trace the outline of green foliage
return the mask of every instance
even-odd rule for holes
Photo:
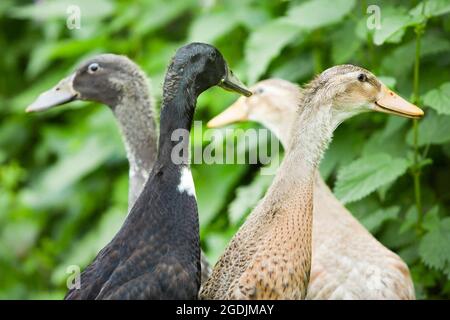
[[[352,9],[355,6],[356,0],[309,0],[311,1],[306,1],[298,5],[294,5],[288,10],[287,15],[290,22],[303,29],[309,30],[313,30],[340,22]]]
[[[256,30],[251,35],[245,49],[245,56],[248,67],[247,75],[250,82],[255,82],[264,72],[274,57],[278,55],[283,47],[295,38],[299,33],[299,29],[294,25],[285,19],[278,19],[266,24]],[[270,46],[266,45],[270,42]]]
[[[344,203],[346,203],[358,200],[368,195],[379,188],[394,181],[405,172],[408,167],[408,163],[405,159],[397,158],[393,158],[387,154],[379,153],[362,157],[346,166],[341,168],[337,176],[337,181],[334,192],[339,199]]]
[[[424,95],[424,104],[436,110],[440,114],[445,114],[450,115],[450,82],[442,84],[439,88],[431,90]]]
[[[0,0],[0,45],[2,49],[0,93],[0,298],[60,299],[64,295],[68,265],[78,265],[83,269],[119,228],[127,212],[128,167],[118,129],[109,108],[88,103],[73,103],[42,114],[25,114],[24,109],[36,96],[70,73],[82,59],[101,52],[113,52],[127,55],[138,63],[152,79],[152,95],[159,101],[166,66],[177,47],[190,41],[210,41],[221,50],[237,75],[251,84],[265,78],[277,76],[303,85],[317,73],[335,64],[352,63],[366,67],[405,98],[413,96],[426,113],[415,129],[410,120],[375,113],[361,115],[343,124],[336,130],[334,139],[321,164],[321,174],[353,214],[386,246],[400,255],[410,266],[418,298],[450,298],[450,195],[448,185],[450,178],[450,59],[450,0],[407,1],[299,0],[283,1],[257,0],[202,1],[190,0],[103,0],[99,1],[73,0],[20,1]],[[273,177],[260,175],[260,165],[216,165],[199,164],[192,167],[198,199],[202,245],[212,263],[216,260],[230,239],[270,185]],[[200,97],[195,120],[207,121],[235,100],[236,96],[213,88]],[[77,5],[82,9],[81,29],[70,30],[66,27],[67,5]],[[368,4],[379,5],[382,29],[368,30]],[[204,137],[194,131],[192,147],[205,145]],[[414,66],[418,61],[420,66],[416,79],[418,86],[414,89]],[[413,183],[413,177],[419,176],[419,198]],[[247,128],[255,124],[243,124],[236,127]],[[421,43],[417,51],[418,35]]]
[[[450,280],[450,218],[439,219],[438,216],[434,222],[427,226],[427,231],[422,240],[419,247],[419,253],[425,264],[433,268],[444,271]]]

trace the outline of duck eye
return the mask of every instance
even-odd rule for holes
[[[98,63],[93,63],[89,65],[88,68],[88,72],[92,74],[99,70],[100,67]]]
[[[264,89],[262,88],[257,88],[255,91],[256,94],[262,94],[264,91]]]
[[[366,82],[367,80],[367,76],[363,73],[362,73],[358,75],[358,80],[361,82]]]

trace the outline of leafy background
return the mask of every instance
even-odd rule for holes
[[[65,294],[66,266],[74,264],[84,267],[112,237],[123,222],[127,207],[128,167],[120,137],[111,112],[103,106],[79,102],[42,114],[25,115],[24,109],[40,92],[51,87],[85,58],[101,52],[124,53],[139,63],[152,79],[152,94],[159,100],[165,68],[176,48],[190,41],[203,41],[215,44],[223,53],[236,73],[249,84],[268,77],[281,77],[301,84],[329,66],[345,63],[354,63],[370,69],[387,84],[425,109],[426,117],[418,122],[380,114],[361,115],[340,126],[321,166],[322,174],[337,195],[360,221],[385,245],[401,255],[411,269],[418,299],[450,298],[450,166],[450,36],[450,0],[407,1],[308,0],[304,1],[208,0],[156,0],[114,1],[110,0],[30,1],[2,0],[0,4],[0,45],[2,49],[0,93],[0,298],[60,299]],[[211,262],[215,261],[231,237],[271,182],[271,177],[259,176],[259,165],[193,165],[200,212],[202,245]],[[238,97],[213,88],[201,96],[196,114],[197,120],[209,120]],[[79,4],[82,15],[81,30],[68,30],[65,25],[66,9],[69,4]],[[371,16],[367,11],[368,4],[377,4],[381,9],[382,29],[368,30],[366,23]],[[202,137],[195,137],[193,145],[203,145]],[[237,127],[251,127],[255,124],[242,124]]]

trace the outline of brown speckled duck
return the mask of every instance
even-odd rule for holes
[[[400,257],[377,241],[352,215],[339,201],[330,190],[320,175],[316,173],[313,197],[312,261],[310,281],[308,285],[306,299],[415,299],[414,286],[407,266]],[[279,79],[268,79],[258,83],[251,88],[253,95],[247,98],[241,97],[227,109],[208,123],[208,127],[216,127],[240,121],[252,120],[261,123],[272,130],[285,148],[289,143],[290,136],[298,108],[302,107],[298,103],[303,92],[299,86],[290,82]]]
[[[351,65],[340,65],[328,69],[315,78],[305,89],[298,102],[299,107],[292,128],[284,159],[267,193],[246,220],[214,267],[212,275],[204,285],[199,296],[204,299],[306,299],[311,267],[313,192],[317,169],[323,153],[331,140],[333,132],[340,123],[357,114],[370,110],[391,113],[407,117],[418,118],[423,116],[423,111],[392,92],[371,73],[363,68]]]

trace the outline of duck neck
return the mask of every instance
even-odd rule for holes
[[[277,245],[293,248],[292,255],[293,261],[301,261],[302,270],[297,273],[302,296],[305,295],[311,263],[312,247],[312,223],[313,201],[313,187],[317,168],[323,153],[332,137],[331,113],[329,108],[304,105],[302,113],[298,115],[294,123],[292,132],[293,136],[288,143],[285,157],[269,190],[264,203],[276,209],[266,211],[266,219],[273,225],[277,226],[277,230],[283,230],[283,232],[275,231]]]
[[[170,164],[188,166],[189,162],[189,135],[192,123],[198,94],[195,94],[193,88],[194,84],[182,81],[178,76],[173,79],[166,79],[163,94],[163,103],[161,112],[160,127],[159,149],[157,161],[159,165],[166,165]]]
[[[288,179],[296,184],[300,183],[310,183],[314,180],[315,174],[323,154],[331,140],[334,128],[331,110],[331,106],[321,106],[307,105],[303,107],[303,112],[299,114],[293,125],[296,130],[292,130],[290,140],[282,139],[284,144],[287,146],[286,155],[279,172],[284,175],[283,180]]]
[[[157,152],[157,132],[154,117],[154,111],[146,80],[142,79],[140,81],[130,82],[130,88],[128,88],[119,103],[112,109],[117,119],[125,147],[126,153],[129,163],[129,197],[128,203],[130,209],[141,192],[155,161]]]

